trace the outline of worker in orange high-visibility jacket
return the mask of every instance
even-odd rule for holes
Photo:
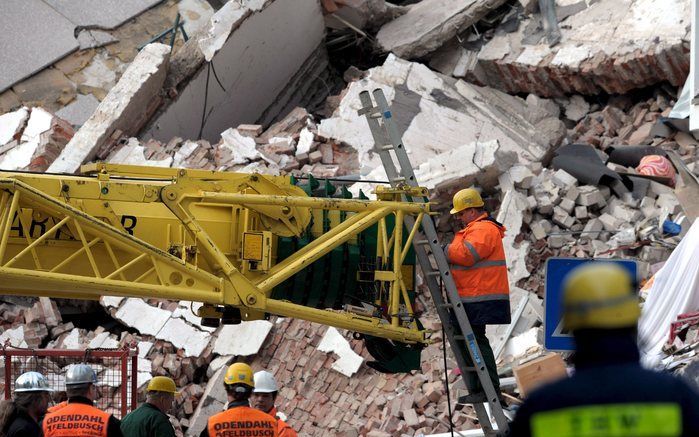
[[[485,333],[487,324],[510,324],[509,284],[505,254],[502,240],[505,233],[505,227],[490,216],[484,208],[484,203],[479,193],[474,189],[469,188],[461,190],[454,195],[452,213],[466,226],[457,233],[451,243],[445,247],[445,254],[450,264],[451,273],[467,314],[489,374],[497,393],[499,393],[499,379],[494,354]],[[485,394],[475,372],[469,372],[470,386],[475,389],[467,396],[460,398],[460,402],[473,403],[485,401]]]
[[[207,427],[201,432],[200,437],[278,437],[276,419],[266,413],[250,407],[249,400],[254,387],[253,372],[249,365],[242,363],[235,363],[228,367],[224,380],[224,386],[229,402],[225,411],[214,415],[208,419]]]
[[[277,420],[277,428],[279,437],[297,437],[298,435],[294,429],[281,418],[282,414],[277,411],[275,404],[279,388],[274,376],[270,372],[264,371],[259,371],[254,374],[254,387],[251,399],[251,403],[253,407],[268,414]]]
[[[42,422],[44,437],[121,437],[120,421],[112,415],[93,406],[93,402],[98,396],[96,386],[97,378],[93,369],[88,364],[76,364],[69,367],[66,373],[65,381],[68,400],[47,413]]]

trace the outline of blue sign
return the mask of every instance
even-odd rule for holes
[[[629,271],[633,278],[637,278],[637,265],[635,261],[631,260],[576,258],[549,258],[546,263],[545,272],[545,287],[544,306],[545,310],[544,323],[544,345],[547,350],[560,351],[571,351],[575,350],[572,334],[563,330],[561,320],[562,311],[563,281],[567,274],[575,268],[587,263],[612,262],[618,264]]]

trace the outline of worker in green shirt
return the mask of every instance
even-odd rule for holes
[[[175,382],[170,377],[158,376],[150,380],[147,389],[147,400],[141,406],[124,417],[121,422],[121,431],[125,436],[134,437],[175,437],[175,432],[173,427],[169,420],[167,413],[172,407],[176,393],[177,395]]]

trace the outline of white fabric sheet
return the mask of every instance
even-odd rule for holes
[[[674,250],[665,265],[656,274],[643,309],[639,323],[639,336],[641,341],[642,363],[648,367],[657,367],[662,359],[662,347],[669,337],[670,324],[675,321],[678,315],[699,310],[699,220],[697,220],[679,244]]]

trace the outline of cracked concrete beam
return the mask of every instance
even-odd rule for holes
[[[159,104],[161,91],[166,75],[170,51],[170,47],[164,44],[152,43],[143,48],[126,70],[115,87],[111,89],[92,115],[82,126],[47,170],[53,173],[73,173],[79,170],[80,165],[93,159],[98,150],[112,140],[111,135],[119,129],[124,135],[136,135],[153,113]]]

